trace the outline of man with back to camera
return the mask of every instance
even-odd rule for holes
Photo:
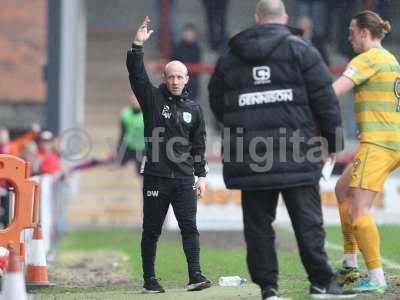
[[[206,133],[202,111],[198,103],[189,99],[185,87],[188,81],[188,72],[186,67],[181,61],[172,61],[166,64],[163,75],[163,84],[155,88],[151,83],[146,72],[143,60],[143,45],[149,38],[153,32],[149,28],[150,18],[146,17],[138,29],[131,48],[127,54],[127,65],[131,87],[136,96],[143,111],[146,159],[144,169],[143,196],[143,228],[141,246],[144,286],[144,293],[159,293],[166,292],[155,277],[154,263],[156,254],[156,246],[169,205],[172,205],[182,236],[182,243],[188,266],[189,282],[186,288],[189,291],[196,291],[211,287],[211,282],[201,274],[199,259],[199,234],[196,223],[197,197],[201,198],[205,191],[206,162],[204,157]],[[198,179],[195,183],[195,175]]]
[[[294,230],[301,258],[310,282],[310,293],[313,298],[351,298],[356,294],[338,287],[324,248],[325,236],[319,191],[323,150],[328,152],[331,157],[343,147],[342,139],[336,129],[341,126],[340,109],[331,85],[331,78],[318,52],[306,42],[292,34],[287,26],[288,17],[282,0],[261,0],[256,7],[255,18],[256,26],[239,33],[230,40],[228,50],[219,60],[209,84],[210,106],[217,119],[224,124],[223,157],[223,175],[227,188],[241,190],[245,241],[247,246],[247,263],[252,280],[261,287],[262,299],[281,299],[278,295],[278,268],[276,251],[274,243],[275,233],[272,224],[275,218],[279,194],[283,196]]]

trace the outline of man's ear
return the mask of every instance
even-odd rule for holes
[[[161,77],[163,83],[166,83],[167,80],[165,72],[162,72]]]
[[[285,13],[283,17],[284,19],[284,23],[286,26],[289,22],[289,17],[287,13]]]
[[[361,31],[361,37],[364,39],[366,39],[370,34],[369,30],[366,28],[362,28]]]
[[[186,75],[186,80],[185,84],[187,84],[189,81],[189,75]]]

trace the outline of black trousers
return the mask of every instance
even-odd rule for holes
[[[171,204],[181,232],[183,248],[187,260],[189,277],[196,272],[200,272],[199,255],[200,251],[199,242],[199,234],[196,223],[197,203],[197,195],[194,186],[194,178],[174,179],[145,175],[143,185],[143,228],[141,244],[141,249],[143,272],[144,279],[155,276],[154,264],[156,255],[156,247],[169,206]]]
[[[275,246],[275,233],[271,223],[275,220],[279,193],[282,193],[283,198],[289,214],[295,234],[302,262],[308,275],[308,278],[311,283],[320,286],[326,286],[334,275],[331,268],[328,264],[328,259],[324,248],[325,232],[323,228],[323,221],[320,197],[319,192],[319,187],[316,185],[274,190],[242,191],[242,202],[244,225],[244,231],[247,248],[247,263],[252,280],[262,288],[269,287],[278,288],[278,267],[277,256]]]
[[[222,50],[226,45],[228,39],[226,31],[226,23],[227,7],[230,0],[202,0],[205,8],[208,26],[209,33],[208,35],[211,49],[216,50]]]

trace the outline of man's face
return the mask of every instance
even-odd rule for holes
[[[52,140],[44,140],[39,142],[39,146],[42,150],[43,151],[46,153],[51,153],[54,149],[54,145]]]
[[[177,96],[181,95],[184,88],[187,83],[189,78],[187,74],[187,70],[185,66],[181,63],[176,61],[173,61],[166,65],[164,74],[163,78],[165,83],[166,83],[167,88],[171,94]]]
[[[192,42],[192,43],[197,41],[197,32],[191,29],[185,29],[183,32],[183,40],[187,42]]]
[[[357,22],[356,20],[352,20],[349,27],[349,34],[348,39],[355,53],[359,53],[363,52],[363,40],[366,33],[365,30],[362,29],[358,27]]]

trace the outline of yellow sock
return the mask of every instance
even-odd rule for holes
[[[360,250],[361,251],[368,269],[382,268],[382,263],[380,253],[380,238],[378,230],[373,218],[369,215],[364,215],[357,218],[353,223],[353,232]]]
[[[343,200],[339,202],[339,211],[341,223],[341,227],[343,236],[344,244],[344,253],[347,254],[354,254],[357,252],[358,246],[357,248],[357,243],[353,233],[352,224],[351,219],[349,213],[349,204],[347,199],[343,199]]]

